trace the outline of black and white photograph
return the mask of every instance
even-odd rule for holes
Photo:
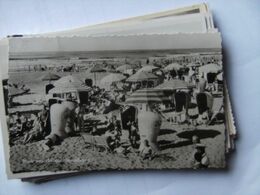
[[[217,48],[203,49],[142,50],[114,51],[36,52],[12,53],[9,57],[9,78],[3,80],[3,85],[8,127],[10,155],[9,159],[11,171],[17,173],[44,171],[77,171],[123,169],[140,169],[221,168],[225,167],[225,135],[226,137],[223,91],[223,74],[221,49]]]
[[[259,13],[257,0],[236,2],[211,0],[205,1],[157,1],[153,0],[125,1],[114,0],[110,1],[35,1],[30,0],[16,1],[0,0],[2,19],[0,25],[0,64],[0,128],[2,133],[0,154],[1,158],[0,167],[1,195],[18,194],[78,194],[118,194],[123,195],[138,194],[142,195],[181,194],[210,194],[258,195],[260,191],[259,182],[259,126],[258,121],[260,114],[258,107],[260,63],[259,52]]]

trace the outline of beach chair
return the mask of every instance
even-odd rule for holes
[[[104,136],[93,136],[94,138],[94,144],[97,150],[98,148],[99,152],[101,150],[102,152],[102,150],[106,152],[109,152],[110,151],[110,147],[109,149],[107,142],[107,138]]]
[[[108,147],[106,139],[108,139],[104,136],[94,136],[89,134],[83,133],[81,135],[84,140],[85,143],[89,144],[93,151],[99,150],[98,151],[102,150],[107,152],[110,151],[109,147]]]

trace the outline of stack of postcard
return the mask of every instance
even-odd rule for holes
[[[65,31],[31,35],[14,35],[0,41],[2,87],[1,92],[1,125],[8,178],[18,178],[26,181],[39,183],[62,177],[102,170],[164,169],[222,169],[227,167],[226,157],[234,148],[234,140],[236,133],[229,95],[223,70],[228,64],[223,63],[221,34],[214,25],[212,14],[205,3],[193,6],[127,19]]]

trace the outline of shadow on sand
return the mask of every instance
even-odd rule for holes
[[[159,135],[164,135],[169,134],[176,133],[176,130],[168,129],[160,129]]]
[[[192,141],[187,139],[188,140],[183,140],[178,142],[163,140],[162,140],[158,142],[159,144],[160,151],[161,150],[165,150],[171,148],[175,148],[184,146],[191,145],[192,143]]]
[[[158,143],[161,151],[166,149],[180,147],[189,145],[193,144],[192,141],[192,137],[194,136],[198,136],[199,138],[200,139],[213,138],[220,134],[220,132],[219,131],[208,129],[210,130],[204,129],[197,129],[193,130],[190,130],[181,132],[177,134],[178,137],[183,138],[185,139],[178,142],[173,141],[161,140]]]
[[[199,139],[212,138],[213,138],[220,134],[220,132],[216,130],[208,129],[195,129],[193,130],[189,130],[178,133],[177,136],[181,138],[192,139],[193,136],[197,136]]]

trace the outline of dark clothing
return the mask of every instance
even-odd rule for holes
[[[201,114],[208,110],[207,99],[207,95],[204,93],[198,93],[196,99],[197,99],[197,103],[199,112],[199,114]]]
[[[176,112],[180,112],[184,109],[187,108],[187,93],[183,92],[177,92],[175,95],[175,100]]]
[[[207,80],[209,84],[214,83],[215,79],[216,79],[216,75],[218,74],[214,73],[208,73],[207,76]]]

